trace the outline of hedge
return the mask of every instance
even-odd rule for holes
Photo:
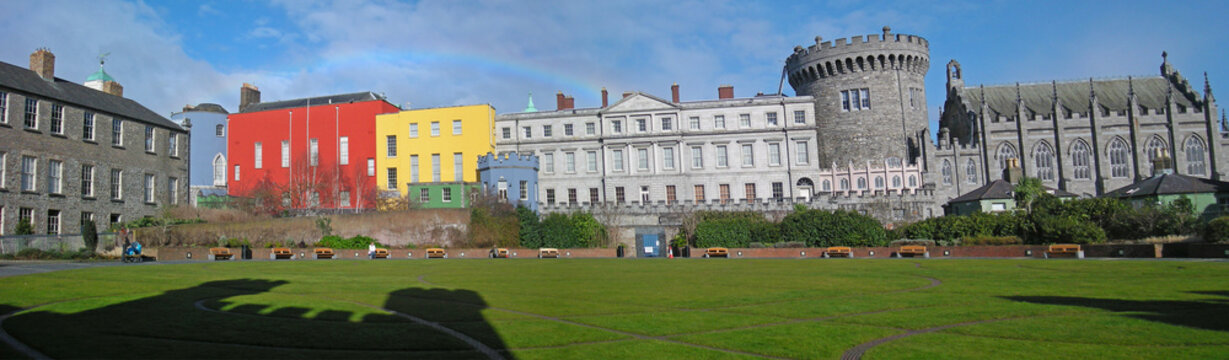
[[[840,210],[833,212],[798,208],[796,211],[786,216],[780,224],[781,239],[785,241],[794,241],[804,243],[811,247],[846,246],[881,246],[886,244],[888,239],[887,233],[879,222],[871,217],[854,212]]]

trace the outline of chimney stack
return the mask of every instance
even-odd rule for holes
[[[55,57],[47,48],[40,48],[30,55],[30,70],[35,72],[46,81],[54,81]]]
[[[602,86],[601,92],[602,104],[602,108],[604,108],[608,107],[608,92],[606,88]]]
[[[123,87],[118,82],[112,81],[105,81],[102,85],[102,91],[109,94],[120,97],[123,97]]]
[[[239,108],[239,112],[244,112],[250,106],[261,102],[261,93],[257,87],[248,83],[242,83]]]
[[[676,104],[680,102],[679,87],[680,86],[676,83],[675,83],[671,86],[672,102]]]
[[[565,110],[574,108],[574,98],[569,96],[565,96],[561,91],[557,93],[557,98],[556,96],[557,104],[557,110]]]
[[[626,91],[622,93],[622,98],[626,98],[632,95],[634,93],[630,91]]]
[[[1019,165],[1019,159],[1015,158],[1010,158],[1005,160],[1006,169],[1003,170],[1003,179],[1012,184],[1018,184],[1023,177],[1023,172]]]
[[[729,85],[720,85],[718,91],[719,99],[730,99],[734,98],[734,90],[733,86]]]
[[[1153,167],[1152,172],[1152,176],[1158,176],[1166,174],[1173,174],[1173,162],[1166,149],[1154,149],[1152,163]]]

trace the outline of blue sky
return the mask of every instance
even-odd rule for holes
[[[670,84],[679,82],[683,100],[715,99],[718,85],[733,84],[737,97],[776,92],[784,59],[795,45],[810,45],[817,34],[826,40],[877,33],[886,24],[896,33],[917,34],[930,40],[931,65],[925,90],[933,124],[944,99],[944,66],[951,58],[961,62],[967,84],[994,84],[1158,74],[1162,51],[1169,51],[1170,62],[1202,90],[1202,72],[1208,72],[1215,92],[1229,82],[1229,22],[1229,2],[1071,1],[762,1],[326,1],[320,0],[135,2],[116,0],[17,0],[0,2],[0,32],[7,34],[0,61],[25,66],[33,49],[48,46],[57,56],[57,76],[80,81],[97,69],[97,54],[111,52],[106,70],[125,86],[126,95],[167,116],[187,104],[215,102],[235,112],[240,84],[247,82],[260,86],[265,101],[360,91],[383,93],[393,102],[417,108],[482,103],[492,103],[500,114],[522,110],[531,91],[539,108],[552,109],[557,90],[575,97],[578,108],[600,106],[600,87],[606,87],[615,98],[625,91],[641,91],[668,98]]]

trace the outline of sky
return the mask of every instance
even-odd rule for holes
[[[1168,51],[1170,62],[1202,93],[1203,72],[1207,72],[1215,94],[1229,82],[1229,1],[883,1],[584,1],[343,1],[309,0],[236,1],[0,0],[0,32],[5,34],[0,61],[27,67],[29,53],[45,46],[57,56],[56,76],[79,83],[98,69],[98,55],[108,53],[106,71],[125,87],[125,95],[166,116],[188,104],[217,103],[234,112],[243,82],[259,86],[264,102],[363,91],[382,93],[394,104],[417,108],[490,103],[499,114],[522,111],[531,92],[538,109],[554,109],[556,92],[574,96],[577,108],[600,107],[600,88],[608,88],[612,102],[625,91],[640,91],[668,99],[670,84],[679,83],[683,101],[715,99],[718,85],[733,85],[738,98],[777,92],[785,59],[796,45],[810,46],[818,35],[826,40],[878,33],[888,25],[894,33],[919,35],[929,40],[931,65],[925,82],[933,134],[944,99],[945,64],[953,58],[961,63],[967,85],[1158,75],[1162,51]],[[795,94],[786,82],[783,93]]]

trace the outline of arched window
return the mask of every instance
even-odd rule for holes
[[[917,186],[917,180],[916,175],[910,175],[909,178],[909,187],[912,188],[916,188]]]
[[[844,178],[841,178],[839,184],[839,190],[844,191],[848,191],[849,189],[850,184],[848,179]]]
[[[1017,158],[1017,154],[1014,148],[1011,144],[1005,143],[1000,145],[996,154],[996,159],[998,162],[1000,169],[1007,169],[1007,159]]]
[[[1167,152],[1168,148],[1165,143],[1161,138],[1155,136],[1150,138],[1148,143],[1146,147],[1147,151],[1148,167],[1149,169],[1153,169],[1153,162],[1157,157],[1159,153],[1163,152]]]
[[[1035,176],[1042,181],[1051,181],[1055,179],[1054,162],[1054,155],[1053,150],[1048,143],[1044,142],[1038,143],[1034,150],[1033,156],[1035,165]]]
[[[214,186],[226,186],[226,162],[224,154],[217,153],[212,163],[213,169],[213,182]]]
[[[860,176],[857,180],[857,185],[859,190],[865,190],[867,187],[867,182],[866,178]]]
[[[221,138],[225,136],[224,127],[225,126],[221,124],[217,124],[215,129],[216,137],[217,137]]]
[[[822,191],[829,192],[827,191],[831,191],[831,184],[829,180],[824,180],[822,183]]]
[[[941,170],[942,178],[942,183],[945,185],[950,185],[952,182],[952,166],[949,160],[945,159],[942,164]]]
[[[1073,169],[1073,175],[1075,179],[1089,179],[1091,174],[1089,162],[1089,158],[1090,150],[1088,145],[1082,141],[1076,141],[1071,150],[1071,162]]]
[[[977,184],[977,165],[973,159],[968,159],[966,163],[966,182],[970,184]]]
[[[1193,175],[1206,175],[1205,151],[1204,143],[1196,136],[1191,136],[1186,141],[1184,146],[1187,166],[1187,173]]]
[[[876,176],[874,181],[875,187],[876,189],[880,189],[884,188],[884,181],[883,177],[879,176]]]
[[[899,175],[895,175],[897,176],[893,176],[892,184],[893,188],[900,188],[901,186],[901,179]]]
[[[1110,142],[1108,149],[1108,153],[1111,169],[1111,177],[1117,178],[1121,178],[1130,176],[1129,159],[1129,152],[1126,143],[1120,138],[1116,138]]]

